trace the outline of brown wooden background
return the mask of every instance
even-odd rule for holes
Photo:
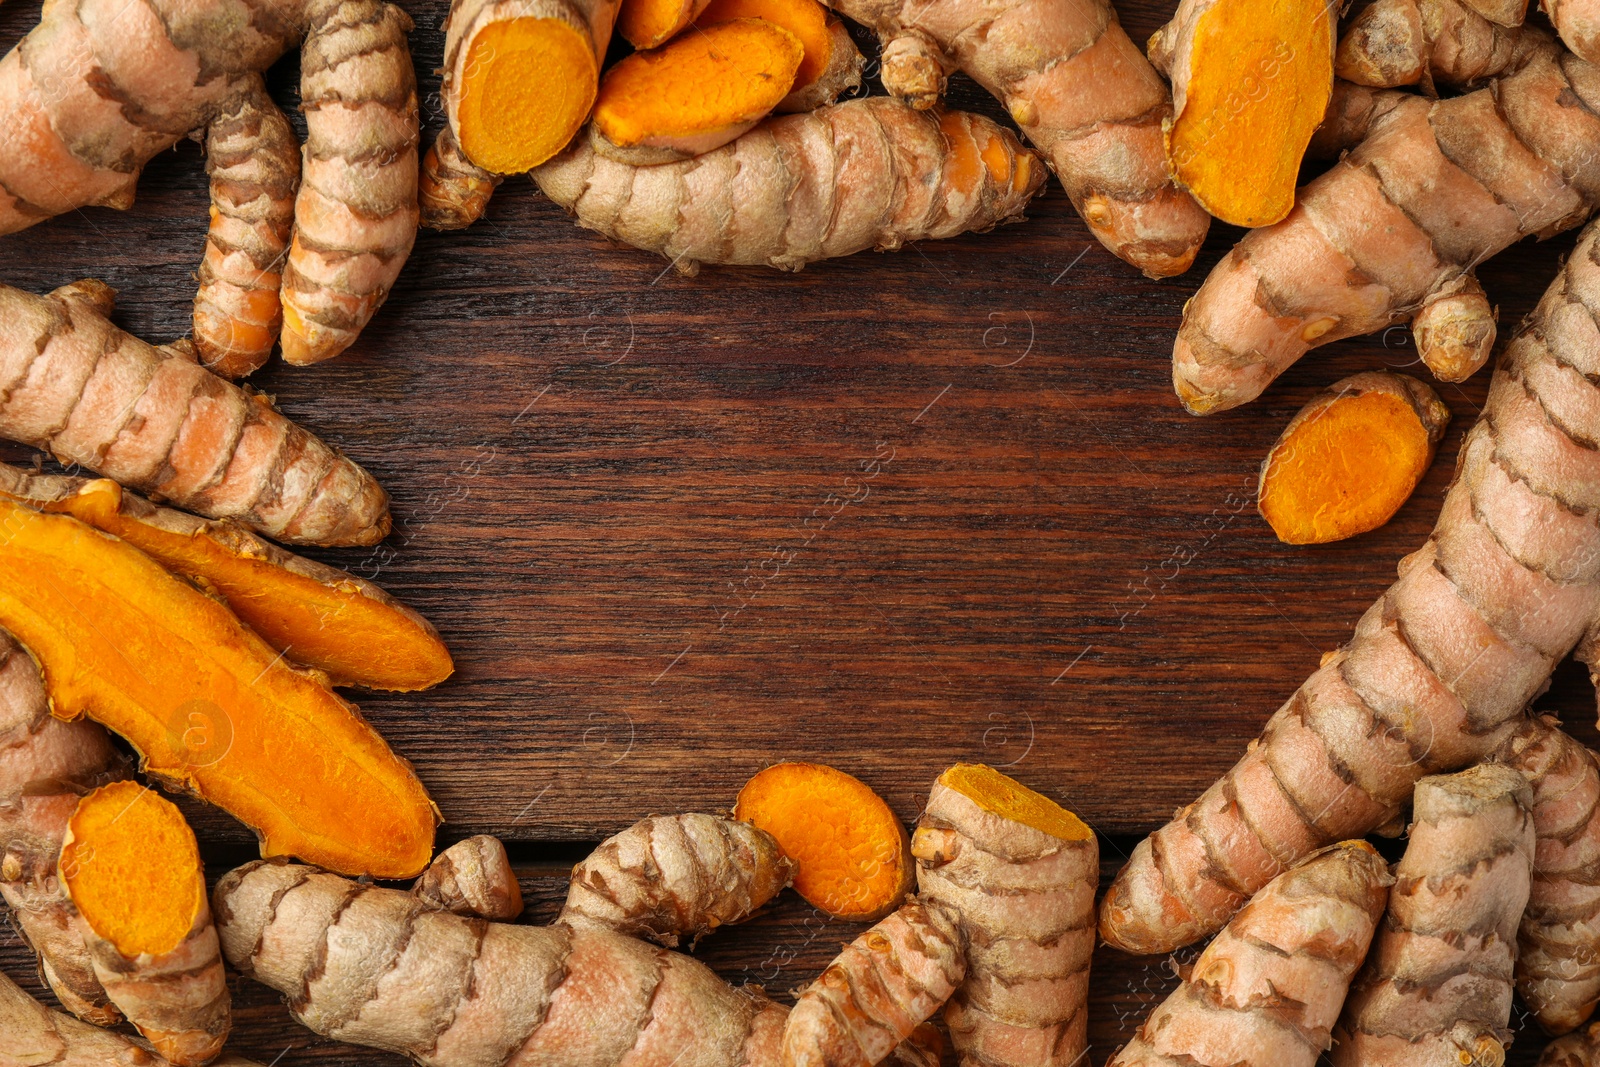
[[[287,411],[371,468],[394,495],[397,533],[377,550],[313,553],[377,580],[435,621],[457,657],[457,677],[427,695],[357,697],[367,715],[417,768],[447,816],[441,842],[484,831],[503,836],[526,875],[534,922],[554,915],[565,869],[594,842],[648,813],[726,808],[750,773],[777,759],[825,760],[876,785],[909,822],[938,771],[955,760],[990,761],[1072,807],[1100,831],[1108,879],[1125,852],[1233,761],[1267,716],[1349,631],[1429,528],[1488,379],[1440,389],[1457,419],[1425,484],[1387,528],[1343,544],[1309,549],[1279,545],[1253,507],[1257,464],[1287,419],[1315,390],[1355,370],[1413,364],[1405,331],[1333,346],[1304,361],[1253,407],[1199,421],[1183,413],[1169,388],[1169,345],[1184,301],[1238,233],[1219,226],[1189,276],[1149,282],[1093,243],[1057,187],[1037,200],[1028,222],[997,232],[817,265],[799,274],[717,268],[683,279],[658,259],[580,231],[524,179],[503,185],[486,222],[458,235],[423,234],[390,302],[351,354],[312,370],[274,366],[254,379]],[[154,342],[185,334],[207,204],[201,158],[188,143],[148,167],[137,206],[126,215],[91,209],[0,240],[0,282],[39,291],[91,274],[121,289],[120,323]],[[702,944],[701,955],[727,976],[784,991],[811,979],[856,928],[827,922],[788,893],[768,914]],[[326,1041],[296,1026],[268,990],[240,982],[235,1048],[282,1067],[395,1063],[395,1058]],[[1103,952],[1094,965],[1091,1059],[1101,1064],[1173,982],[1167,962]],[[1481,272],[1508,332],[1551,278],[1571,239],[1513,248]],[[432,140],[445,0],[409,0]],[[219,813],[195,814],[215,874],[253,854],[250,834]],[[1581,671],[1566,667],[1546,701],[1592,740],[1593,698]],[[1171,0],[1133,0],[1121,14],[1138,41],[1167,17]],[[37,21],[38,0],[0,6],[0,48]],[[32,973],[14,935],[0,952],[6,974]],[[1000,115],[985,95],[958,79],[957,102]],[[273,73],[281,102],[295,103],[292,58]],[[1525,1031],[1513,1061],[1531,1063],[1542,1039]]]

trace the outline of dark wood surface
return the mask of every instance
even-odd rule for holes
[[[270,368],[255,379],[284,409],[370,467],[394,495],[397,533],[377,550],[312,553],[374,579],[433,619],[457,656],[458,675],[430,694],[356,697],[396,749],[413,761],[447,817],[441,841],[489,831],[510,841],[541,921],[553,914],[563,870],[592,843],[650,812],[727,808],[748,774],[777,759],[823,760],[868,780],[910,821],[935,774],[954,760],[990,761],[1074,808],[1101,833],[1108,877],[1124,852],[1222,771],[1327,650],[1337,646],[1433,523],[1461,435],[1475,418],[1488,378],[1440,388],[1456,419],[1426,482],[1387,528],[1341,544],[1308,549],[1279,545],[1254,509],[1257,464],[1288,418],[1315,390],[1355,370],[1414,365],[1405,331],[1330,346],[1303,362],[1252,407],[1199,421],[1182,413],[1169,388],[1169,345],[1183,302],[1238,233],[1219,226],[1190,275],[1154,283],[1094,244],[1057,187],[1039,198],[1024,225],[818,265],[798,274],[710,267],[692,279],[577,228],[524,179],[503,186],[485,223],[458,235],[423,234],[391,300],[351,354],[315,369]],[[95,275],[121,289],[120,323],[154,342],[185,334],[206,209],[199,151],[188,143],[151,164],[131,212],[85,211],[0,240],[0,281],[37,291]],[[701,954],[728,977],[786,990],[809,979],[856,929],[820,918],[788,895],[764,917],[706,942]],[[1101,953],[1093,986],[1092,1061],[1101,1064],[1173,981],[1168,963]],[[297,1027],[266,990],[241,987],[236,1047],[268,1063],[375,1064],[392,1058],[327,1042]],[[1510,249],[1481,272],[1509,333],[1552,276],[1571,238]],[[434,132],[443,0],[415,0],[413,45]],[[250,834],[222,815],[193,809],[215,873],[250,855]],[[1582,672],[1567,666],[1544,702],[1592,740],[1593,699]],[[9,46],[37,20],[38,0],[0,6],[0,46]],[[1129,31],[1141,41],[1171,10],[1165,0],[1122,5]],[[294,104],[293,60],[272,74],[281,101]],[[986,96],[958,80],[956,101],[999,115]],[[29,970],[14,937],[0,954],[8,975]],[[1513,1059],[1530,1064],[1541,1040],[1526,1032]]]

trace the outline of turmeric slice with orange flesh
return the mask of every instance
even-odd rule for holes
[[[707,0],[624,0],[618,14],[616,30],[638,50],[651,49],[662,45],[692,23],[707,5]]]
[[[207,900],[203,868],[196,839],[179,809],[137,782],[123,781],[101,787],[82,798],[69,822],[59,862],[60,876],[75,906],[95,970],[111,1000],[159,1053],[178,1067],[197,1067],[220,1053],[231,1024],[230,1000],[218,939]]]
[[[226,600],[237,616],[272,646],[296,662],[325,672],[333,683],[396,691],[421,690],[440,683],[454,671],[451,656],[430,623],[371,584],[343,571],[296,556],[231,523],[210,521],[151,503],[111,481],[32,475],[0,464],[0,491],[43,511],[69,515],[133,545],[177,575],[189,579]]]
[[[734,816],[769,833],[798,868],[792,886],[805,900],[834,917],[856,921],[878,920],[897,908],[909,890],[914,873],[908,832],[882,798],[860,780],[825,765],[793,762],[773,765],[750,778],[738,796]]]
[[[1430,465],[1451,413],[1431,388],[1414,378],[1383,372],[1368,372],[1343,379],[1311,401],[1289,423],[1261,467],[1258,508],[1282,542],[1293,544],[1325,543],[1350,537],[1383,526],[1409,497]]]
[[[707,27],[656,50],[636,53],[618,62],[602,78],[593,123],[595,151],[622,162],[643,166],[676,161],[717,149],[749,130],[789,94],[804,55],[801,39],[786,29],[760,18],[743,18]]]
[[[1323,119],[1333,87],[1334,17],[1325,0],[1184,0],[1174,17],[1151,41],[1151,60],[1171,77],[1175,113],[1165,128],[1168,163],[1172,174],[1212,216],[1239,226],[1258,227],[1282,220],[1292,209],[1300,164],[1314,131]]]
[[[0,495],[0,626],[12,633],[40,666],[53,713],[67,721],[85,714],[131,741],[147,773],[227,810],[258,833],[263,856],[296,856],[329,869],[386,878],[415,877],[429,862],[438,813],[409,765],[395,755],[357,712],[313,674],[295,668],[221,604],[170,573],[142,552],[69,516],[43,513]]]
[[[846,91],[860,85],[860,71],[864,61],[841,21],[830,17],[824,7],[815,0],[711,0],[696,20],[696,26],[703,28],[743,18],[759,18],[788,30],[799,39],[803,48],[803,56],[795,75],[792,90],[774,109],[782,112],[805,111],[831,103]]]

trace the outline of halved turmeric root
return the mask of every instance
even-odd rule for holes
[[[617,19],[617,32],[636,48],[641,50],[656,48],[675,36],[696,19],[707,6],[708,0],[623,0]]]
[[[413,772],[360,717],[316,676],[297,670],[219,603],[172,575],[138,550],[66,515],[45,514],[0,495],[0,624],[24,644],[42,670],[54,714],[69,720],[85,714],[127,738],[140,753],[145,772],[214,803],[257,831],[264,856],[300,856],[331,869],[388,878],[415,877],[430,861],[437,812]]]
[[[1383,372],[1368,372],[1347,377],[1317,396],[1292,419],[1262,465],[1259,483],[1259,509],[1281,541],[1291,544],[1324,543],[1364,533],[1384,524],[1410,496],[1431,462],[1450,417],[1449,409],[1429,386],[1410,377]]]
[[[17,498],[42,511],[70,515],[143,551],[171,571],[223,597],[237,616],[277,650],[298,663],[324,671],[335,684],[399,691],[420,690],[440,683],[454,671],[451,656],[428,621],[371,584],[348,573],[289,553],[232,523],[207,521],[177,510],[156,506],[110,481],[34,475],[0,463],[0,494]]]
[[[859,86],[864,61],[842,20],[830,17],[818,0],[711,0],[696,20],[696,26],[705,27],[744,18],[760,18],[788,30],[800,40],[804,51],[791,91],[773,110],[786,113],[808,111],[832,103],[847,91]]]
[[[835,917],[859,921],[878,920],[896,909],[910,889],[913,875],[909,836],[888,805],[866,783],[825,765],[793,762],[773,765],[753,776],[740,791],[733,815],[769,833],[797,867],[793,887],[806,901]]]
[[[220,1052],[231,1025],[230,1002],[217,934],[207,900],[203,869],[196,838],[177,807],[136,782],[125,781],[104,786],[83,797],[71,819],[61,853],[60,875],[75,906],[95,970],[111,1000],[160,1053],[179,1067],[190,1067],[210,1061]]]
[[[626,164],[649,165],[678,161],[709,152],[739,137],[772,111],[793,87],[805,52],[800,38],[781,26],[759,18],[743,18],[708,26],[654,51],[637,52],[613,65],[601,82],[591,129],[596,152]]]

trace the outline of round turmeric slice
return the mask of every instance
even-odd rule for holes
[[[565,18],[522,17],[489,22],[473,36],[459,64],[457,117],[461,150],[474,164],[496,174],[523,173],[542,163],[566,147],[582,125],[595,100],[599,73],[592,37],[573,21]]]
[[[860,780],[825,765],[792,762],[773,765],[753,776],[739,793],[734,815],[771,835],[798,868],[792,886],[807,901],[833,917],[857,921],[877,920],[897,907],[911,888],[913,869],[908,832],[882,798]]]
[[[1343,379],[1311,401],[1289,423],[1261,467],[1258,508],[1282,542],[1293,544],[1326,543],[1366,532],[1385,524],[1410,496],[1432,460],[1449,418],[1449,410],[1430,387],[1414,378],[1385,372],[1368,372]]]
[[[759,122],[790,92],[804,54],[802,41],[788,30],[762,19],[745,18],[715,25],[677,39],[657,50],[636,53],[615,64],[602,79],[594,112],[594,146],[598,153],[635,166],[677,161],[707,152],[730,142]]]

